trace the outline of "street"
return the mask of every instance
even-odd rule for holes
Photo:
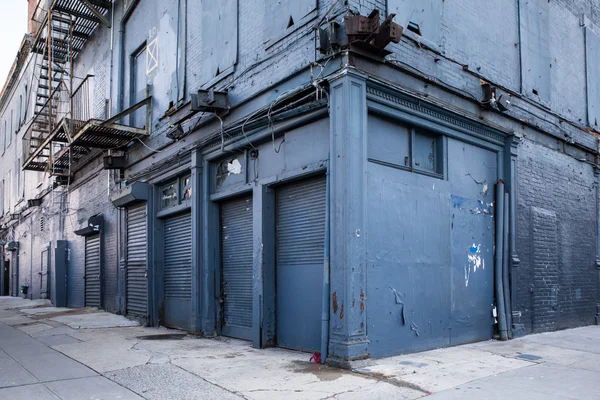
[[[462,346],[357,363],[352,371],[317,365],[309,361],[311,355],[277,348],[260,350],[252,348],[248,342],[226,338],[210,339],[193,337],[177,330],[141,327],[126,318],[94,309],[71,310],[51,307],[46,301],[1,297],[0,302],[0,399],[327,399],[415,399],[427,396],[432,399],[500,399],[509,396],[515,399],[600,399],[597,385],[600,380],[600,327],[594,326],[528,336],[507,342],[488,341]]]

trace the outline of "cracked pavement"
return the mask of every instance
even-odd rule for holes
[[[2,297],[0,301],[0,398],[73,399],[277,399],[417,399],[425,396],[442,399],[500,398],[509,394],[515,398],[600,399],[600,394],[595,388],[600,377],[600,327],[595,326],[527,337],[507,342],[490,341],[414,354],[354,363],[352,371],[309,363],[310,354],[276,348],[256,350],[248,342],[223,337],[212,339],[195,337],[173,329],[142,327],[123,317],[92,309],[74,310],[52,308],[45,302]]]

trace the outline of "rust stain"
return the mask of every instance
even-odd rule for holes
[[[337,298],[337,294],[335,291],[332,296],[332,301],[333,311],[335,315],[337,312],[338,307]]]
[[[364,290],[361,290],[360,297],[360,308],[361,312],[364,312],[365,307],[364,304],[364,296],[365,298]]]
[[[340,310],[340,319],[343,319],[344,315],[344,306],[342,303]]]

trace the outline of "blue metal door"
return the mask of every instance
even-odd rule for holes
[[[326,178],[321,177],[283,186],[277,191],[276,218],[277,240],[276,255],[276,307],[277,339],[279,346],[306,351],[318,351],[320,347],[325,231]]]
[[[252,197],[244,197],[225,202],[221,206],[221,226],[222,290],[223,305],[222,314],[222,335],[250,340],[252,332],[253,276],[252,266],[253,220]]]
[[[451,197],[452,201],[451,216],[451,244],[452,248],[451,279],[451,309],[450,344],[453,345],[488,339],[493,336],[494,324],[492,309],[494,298],[494,190],[497,179],[497,153],[448,138],[448,177],[451,184]]]
[[[164,220],[164,322],[165,326],[188,330],[191,310],[192,244],[191,213],[187,212]]]
[[[483,148],[447,138],[446,147],[447,166],[445,174],[432,176],[373,162],[367,163],[367,237],[367,328],[370,355],[377,357],[424,350],[491,338],[493,334],[492,304],[494,300],[493,262],[494,240],[493,190],[497,179],[497,153]]]

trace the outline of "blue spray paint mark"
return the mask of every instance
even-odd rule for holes
[[[475,245],[471,245],[469,249],[472,254],[473,252],[473,254],[478,252],[479,248],[479,247]]]

